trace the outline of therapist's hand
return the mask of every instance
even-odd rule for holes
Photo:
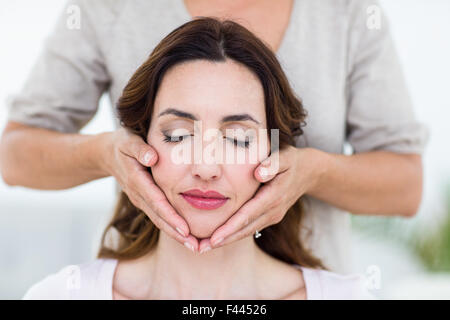
[[[267,227],[280,222],[284,217],[287,211],[298,199],[315,185],[323,171],[323,152],[319,150],[311,148],[298,148],[290,146],[278,152],[279,166],[274,165],[276,158],[276,152],[260,163],[258,167],[254,170],[254,175],[257,180],[264,183],[258,190],[254,196],[249,200],[232,216],[207,239],[200,240],[199,249],[200,252],[209,246],[215,248],[225,245],[251,235],[254,235],[256,230],[261,231]],[[277,169],[277,171],[272,170],[267,176],[263,177],[260,174],[260,169],[270,167]],[[264,232],[261,232],[261,236],[264,237]]]
[[[144,211],[156,226],[187,247],[186,242],[189,243],[195,252],[198,248],[198,240],[190,234],[189,228],[186,222],[176,211],[168,201],[164,193],[155,183],[151,175],[146,167],[150,167],[156,164],[158,160],[157,152],[139,136],[125,128],[121,128],[113,132],[106,133],[103,155],[103,161],[105,169],[110,175],[114,176],[135,207]]]

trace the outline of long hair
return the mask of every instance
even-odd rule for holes
[[[208,17],[198,17],[174,29],[156,46],[149,57],[137,70],[130,79],[117,103],[117,112],[121,125],[143,138],[147,143],[147,137],[157,91],[164,75],[170,68],[180,63],[197,60],[205,60],[213,62],[224,62],[231,59],[245,66],[256,75],[262,84],[265,100],[265,109],[269,138],[271,129],[279,129],[279,151],[290,145],[295,147],[295,137],[303,134],[302,126],[306,125],[305,119],[307,115],[300,99],[296,97],[276,57],[266,44],[243,26],[230,20],[220,20]],[[104,231],[98,258],[113,258],[121,260],[136,259],[148,253],[158,244],[159,230],[142,210],[133,205],[126,194],[122,191],[119,196],[112,219]],[[324,268],[321,261],[310,253],[302,243],[300,236],[304,212],[301,196],[288,210],[283,219],[278,223],[264,229],[264,236],[254,239],[259,248],[274,257],[285,262],[312,268]],[[106,245],[105,240],[109,231],[118,233],[119,241],[115,249]]]

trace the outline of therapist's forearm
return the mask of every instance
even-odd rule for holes
[[[10,130],[2,135],[0,147],[0,161],[3,180],[10,186],[22,186],[31,188],[53,190],[70,188],[108,175],[99,165],[98,159],[100,155],[102,134],[97,135],[67,134],[39,128],[24,126],[19,129]]]
[[[312,188],[306,193],[309,195],[355,214],[380,215],[414,216],[420,204],[422,195],[422,164],[420,155],[412,154],[401,154],[384,151],[377,151],[348,155],[328,153],[320,151],[323,161],[317,162],[322,164],[321,174]]]

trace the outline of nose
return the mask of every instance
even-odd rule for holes
[[[193,176],[196,178],[206,181],[216,180],[220,178],[221,174],[221,166],[218,164],[207,164],[203,162],[200,164],[192,164],[191,171]]]
[[[193,176],[202,180],[206,181],[215,180],[219,179],[222,173],[222,167],[219,161],[218,163],[215,158],[211,158],[205,159],[206,154],[204,149],[202,154],[198,155],[197,162],[194,158],[191,167],[191,171]]]
[[[194,177],[205,181],[216,180],[220,178],[222,174],[222,165],[219,152],[219,158],[216,157],[216,152],[218,152],[218,148],[224,147],[219,140],[221,137],[220,132],[214,130],[211,132],[205,133],[205,137],[202,133],[201,135],[197,135],[197,139],[200,137],[204,140],[199,146],[199,149],[194,148],[192,155],[191,161],[191,172]],[[200,154],[195,152],[200,149]],[[198,140],[194,141],[198,143]],[[199,129],[201,133],[201,128]]]

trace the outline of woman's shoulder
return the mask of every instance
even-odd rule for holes
[[[80,264],[72,265],[68,265],[56,272],[47,276],[29,288],[22,299],[26,300],[55,300],[78,299],[111,299],[112,281],[117,260],[113,259],[95,259],[95,260]]]
[[[302,267],[303,275],[307,291],[307,299],[316,300],[322,299],[327,300],[370,300],[375,298],[367,289],[367,280],[364,275],[355,273],[346,275],[338,274],[330,271],[319,269],[315,269]]]

